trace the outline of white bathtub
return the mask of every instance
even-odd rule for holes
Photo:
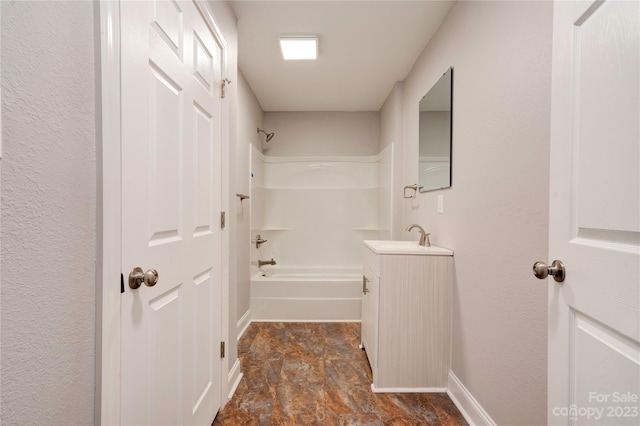
[[[255,321],[361,321],[361,307],[362,273],[360,268],[332,268],[265,266],[260,271],[254,274],[251,280],[251,318]]]

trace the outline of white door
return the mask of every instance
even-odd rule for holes
[[[193,1],[122,1],[121,5],[122,157],[122,264],[125,284],[122,296],[121,424],[211,424],[220,406],[221,363],[219,350],[221,331],[221,236],[220,221],[221,199],[221,72],[223,49]],[[159,281],[153,286],[142,285],[136,289],[129,288],[128,273],[135,267],[157,270]]]
[[[554,7],[550,196],[550,260],[560,259],[566,267],[566,279],[561,284],[549,277],[549,332],[548,423],[553,424],[639,425],[640,371],[640,165],[640,3],[636,1],[558,1]]]

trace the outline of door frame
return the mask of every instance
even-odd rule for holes
[[[94,20],[96,39],[95,73],[97,106],[96,120],[97,148],[97,217],[98,241],[96,247],[96,328],[95,339],[96,351],[95,402],[94,419],[96,424],[120,424],[121,350],[121,276],[123,272],[121,266],[121,184],[121,142],[120,15],[120,0],[114,1],[102,1],[94,3]],[[221,233],[221,341],[229,341],[229,225]],[[222,134],[222,154],[221,205],[222,211],[229,211],[229,97],[222,100],[221,116]],[[222,77],[228,76],[228,45],[205,0],[193,0],[213,34],[222,47]],[[228,357],[221,358],[221,407],[228,393]]]

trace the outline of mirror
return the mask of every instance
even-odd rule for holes
[[[453,86],[453,69],[451,66],[422,99],[419,103],[419,177],[418,186],[421,193],[451,187],[452,118]]]

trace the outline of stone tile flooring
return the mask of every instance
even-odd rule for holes
[[[218,415],[212,425],[442,425],[466,425],[465,420],[448,396],[442,393],[434,394],[403,393],[393,394],[374,394],[370,387],[372,380],[371,371],[364,351],[358,348],[360,341],[360,323],[252,323],[239,342],[238,349],[244,376],[232,399]]]

